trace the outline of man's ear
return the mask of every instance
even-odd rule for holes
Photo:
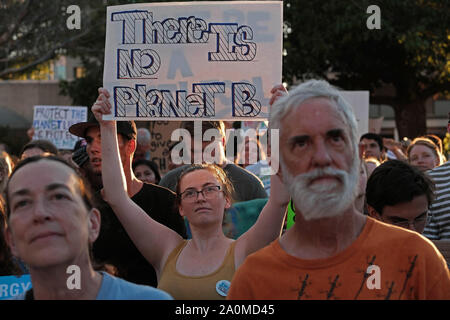
[[[137,146],[137,140],[133,139],[129,140],[128,143],[127,150],[130,155],[135,153]]]
[[[101,224],[101,215],[99,210],[95,208],[93,208],[89,211],[88,215],[89,239],[89,243],[93,243],[98,237],[100,232]]]
[[[435,164],[435,166],[439,166],[441,162],[440,159],[440,157],[436,157]]]
[[[358,151],[360,159],[363,159],[364,158],[365,146],[364,144],[360,142],[358,145]]]
[[[7,245],[9,246],[11,253],[14,256],[19,257],[17,248],[16,248],[11,229],[8,226],[5,233]]]
[[[367,204],[368,215],[373,218],[378,220],[382,221],[381,215],[377,212],[374,208]]]

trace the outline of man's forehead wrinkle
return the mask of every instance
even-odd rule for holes
[[[302,115],[302,109],[304,109],[305,105],[312,102],[313,100],[322,99],[326,100],[320,105],[327,108],[325,109],[321,108],[317,107],[317,106],[307,112],[311,112],[315,117],[325,114],[329,115],[338,120],[347,126],[344,114],[339,110],[337,105],[334,101],[327,98],[321,97],[314,97],[316,98],[311,98],[304,101],[299,104],[294,108],[293,108],[283,117],[282,121],[289,118],[293,113],[299,111]]]

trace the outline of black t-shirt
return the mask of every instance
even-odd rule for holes
[[[109,205],[104,201],[100,199],[101,225],[101,230],[98,238],[94,243],[93,248],[94,260],[97,262],[110,264],[116,267],[118,271],[118,276],[128,281],[135,283],[148,285],[156,287],[157,283],[156,273],[153,267],[142,255],[138,250],[128,235]],[[178,211],[175,207],[175,193],[170,190],[157,185],[144,183],[140,191],[131,198],[137,204],[151,217],[158,222],[170,228],[178,233],[184,238],[186,238],[186,230],[183,218],[179,215]]]

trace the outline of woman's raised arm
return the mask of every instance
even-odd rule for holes
[[[183,240],[181,236],[169,228],[155,221],[136,204],[131,200],[127,193],[127,186],[125,176],[120,157],[116,129],[116,121],[107,121],[103,120],[103,115],[111,114],[111,105],[109,101],[109,94],[106,89],[100,88],[98,99],[92,107],[92,111],[100,125],[102,156],[102,174],[103,186],[102,195],[111,207],[132,240],[141,253],[153,266],[159,276],[166,258],[171,251]]]

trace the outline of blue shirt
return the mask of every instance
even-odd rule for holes
[[[114,277],[105,272],[100,272],[103,276],[102,283],[100,289],[96,298],[96,300],[174,300],[169,294],[164,291],[155,288],[150,286],[142,285],[135,284],[116,277]]]
[[[95,300],[173,300],[173,298],[166,292],[156,288],[144,285],[138,285],[110,275],[108,273],[100,271],[103,277],[100,289]],[[26,291],[12,298],[14,300],[25,300]]]

